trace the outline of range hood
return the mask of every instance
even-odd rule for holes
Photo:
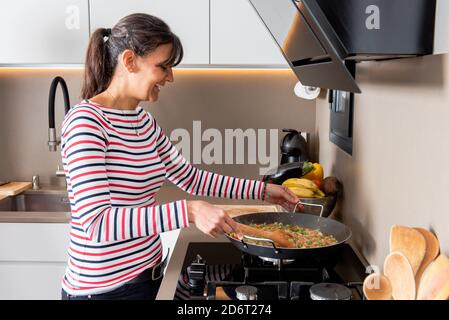
[[[361,91],[355,80],[355,63],[361,61],[380,60],[432,54],[434,46],[434,36],[436,0],[249,0],[280,48],[284,56],[303,85],[361,93]]]

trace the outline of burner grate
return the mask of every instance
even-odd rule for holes
[[[264,259],[239,251],[230,244],[202,243],[190,243],[186,255],[175,295],[175,299],[189,300],[194,299],[237,299],[236,288],[240,297],[245,296],[245,286],[256,287],[258,292],[249,296],[262,300],[310,300],[310,288],[316,284],[325,283],[331,283],[343,285],[351,290],[351,298],[357,300],[363,299],[362,281],[365,268],[349,246],[344,247],[342,257],[335,266],[324,266],[312,261],[305,266],[304,261],[284,261],[269,259]],[[192,290],[192,281],[189,282],[188,269],[192,274],[192,262],[198,261],[198,253],[204,258],[205,264],[204,282],[198,281],[198,283],[204,283],[202,290]]]

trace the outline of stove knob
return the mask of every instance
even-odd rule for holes
[[[236,296],[238,300],[257,300],[257,288],[253,286],[249,286],[245,285],[247,286],[240,286],[236,288]]]
[[[352,293],[350,289],[343,285],[332,283],[322,283],[311,286],[310,290],[310,296],[312,300],[350,300]]]
[[[198,255],[196,260],[187,268],[188,282],[189,289],[191,294],[201,296],[203,293],[205,285],[206,270],[206,266],[205,262],[201,259]]]

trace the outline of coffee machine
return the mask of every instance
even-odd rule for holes
[[[283,129],[283,132],[288,133],[284,137],[281,144],[280,148],[281,152],[281,160],[280,165],[294,162],[301,162],[310,161],[307,148],[307,143],[306,141],[299,131],[292,129]]]
[[[290,178],[297,178],[303,176],[303,171],[304,163],[310,160],[307,148],[307,143],[299,131],[292,129],[283,129],[283,132],[287,133],[284,137],[280,146],[281,156],[281,161],[279,166],[270,170],[263,178],[263,181],[278,184],[282,184],[282,182]]]

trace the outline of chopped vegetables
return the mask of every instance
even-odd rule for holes
[[[268,224],[267,223],[261,224],[250,224],[250,226],[261,229],[267,231],[272,231],[281,230],[285,232],[289,238],[288,240],[294,244],[296,248],[314,248],[323,247],[335,244],[338,242],[333,235],[324,235],[320,230],[316,229],[305,228],[297,225],[284,224],[280,222],[276,222]],[[257,245],[268,246],[266,242],[261,241],[249,240],[245,240],[246,242]],[[235,234],[230,233],[232,237],[236,238]]]

